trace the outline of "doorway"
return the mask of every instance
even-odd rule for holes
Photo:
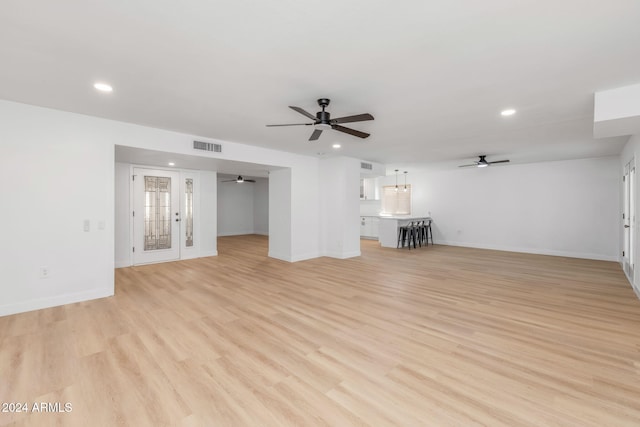
[[[180,258],[181,223],[180,206],[180,176],[179,172],[152,169],[134,168],[133,173],[133,265],[171,261]]]
[[[635,187],[636,183],[635,176],[635,159],[632,159],[625,167],[623,181],[624,184],[623,189],[623,267],[626,274],[630,281],[634,284],[635,234]]]

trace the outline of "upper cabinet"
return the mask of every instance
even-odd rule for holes
[[[373,178],[360,178],[360,200],[380,200],[380,193],[378,179],[377,177]]]

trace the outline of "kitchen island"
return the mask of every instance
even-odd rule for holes
[[[382,247],[387,247],[396,248],[398,240],[398,228],[413,221],[415,222],[424,220],[425,221],[429,221],[433,219],[430,217],[396,216],[380,216],[379,229],[379,241]]]

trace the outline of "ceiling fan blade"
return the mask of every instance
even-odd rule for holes
[[[493,161],[487,163],[490,164],[505,163],[510,162],[510,160],[502,160],[498,161]]]
[[[374,118],[371,114],[365,113],[366,114],[361,114],[357,115],[349,116],[333,119],[330,120],[331,123],[334,124],[346,123],[364,121],[370,120],[374,120]]]
[[[306,116],[315,122],[317,119],[315,116],[310,113],[299,107],[294,106],[290,106],[288,107],[299,113]]]
[[[318,129],[315,129],[313,133],[312,132],[310,139],[309,137],[309,141],[313,141],[318,140],[321,134],[322,134],[322,130]]]
[[[288,126],[294,126],[307,125],[311,125],[315,123],[299,123],[297,124],[274,124],[266,125],[267,127],[271,127]]]
[[[370,136],[370,134],[345,127],[338,125],[331,125],[332,129],[346,133],[355,136],[362,138],[366,138]]]
[[[234,179],[232,180],[223,180],[220,182],[236,182],[236,180]]]
[[[478,165],[476,162],[475,164],[470,164],[457,166],[460,167],[477,167]]]
[[[244,182],[250,182],[254,183],[257,181],[250,179],[244,179]]]

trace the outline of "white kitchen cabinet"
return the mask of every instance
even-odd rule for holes
[[[360,236],[363,238],[377,239],[379,234],[379,218],[374,216],[361,216],[360,225]]]

